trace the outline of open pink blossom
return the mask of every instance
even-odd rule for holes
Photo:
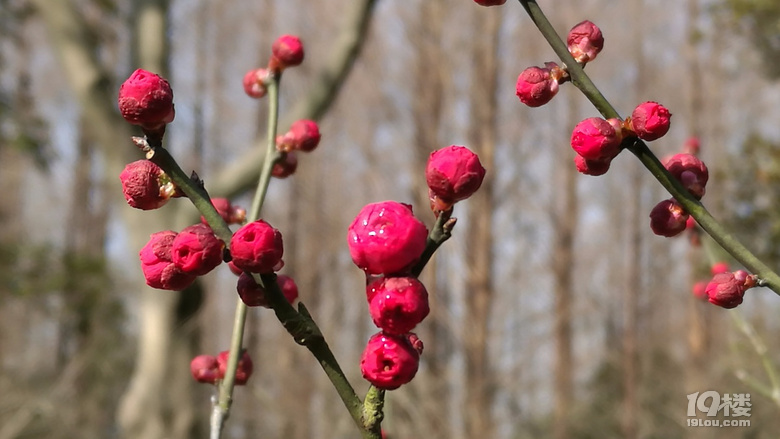
[[[173,121],[175,115],[172,90],[167,80],[156,74],[142,69],[138,69],[120,86],[118,100],[119,109],[123,118],[131,124],[139,125],[146,129],[157,129]]]
[[[360,366],[363,377],[377,388],[387,390],[393,390],[409,382],[414,378],[419,366],[419,355],[417,351],[411,344],[405,335],[391,335],[380,332],[370,338],[362,355]]]
[[[388,274],[399,273],[407,269],[419,259],[426,245],[428,232],[426,226],[413,215],[411,206],[393,201],[384,201],[364,206],[348,228],[348,245],[353,262],[368,274]]]

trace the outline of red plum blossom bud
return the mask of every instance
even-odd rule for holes
[[[692,293],[694,296],[696,298],[703,301],[708,299],[708,296],[706,292],[706,288],[709,282],[706,281],[700,281],[695,283],[692,287]]]
[[[256,98],[261,98],[267,94],[267,82],[269,79],[270,72],[264,68],[259,68],[248,71],[243,78],[243,87],[245,92],[249,97]]]
[[[376,326],[380,328],[387,334],[403,334],[410,331],[428,315],[429,311],[428,294],[423,284],[414,277],[391,277],[379,279],[367,287],[367,295],[370,289],[373,295],[369,305],[369,311]]]
[[[728,263],[724,262],[717,262],[711,266],[710,271],[713,276],[717,274],[726,273],[730,271],[730,268]]]
[[[711,281],[707,284],[706,291],[709,302],[718,306],[729,309],[734,308],[743,302],[743,299],[746,288],[745,283],[746,278],[737,278],[734,273],[727,272],[714,275]]]
[[[247,351],[245,349],[238,361],[235,379],[235,385],[245,385],[252,374],[253,370],[253,363]],[[229,351],[223,351],[218,354],[217,359],[220,378],[224,378],[226,372],[229,355]]]
[[[393,390],[409,382],[414,378],[419,366],[419,354],[404,335],[391,335],[380,332],[370,338],[362,355],[360,364],[363,377],[377,388],[387,390]]]
[[[422,341],[415,333],[411,332],[406,334],[407,339],[414,349],[417,351],[418,355],[422,355],[424,349],[424,345]]]
[[[462,146],[452,145],[433,152],[429,157],[426,168],[426,180],[431,193],[437,198],[436,204],[441,204],[443,208],[437,210],[448,210],[450,206],[456,202],[470,197],[482,184],[486,171],[480,162],[479,157],[467,148]]]
[[[312,152],[318,145],[321,138],[321,134],[318,125],[315,121],[303,119],[295,122],[290,127],[289,133],[290,142],[293,148],[305,152]]]
[[[611,163],[611,159],[597,160],[588,160],[577,154],[574,159],[575,164],[577,171],[585,175],[598,176],[603,175],[609,170]]]
[[[191,374],[196,381],[203,383],[215,384],[220,379],[219,368],[217,358],[211,355],[198,355],[191,360],[190,367]]]
[[[622,139],[622,133],[620,120],[614,119],[606,120],[597,117],[593,117],[584,120],[577,124],[572,132],[571,141],[571,145],[575,152],[587,160],[596,161],[612,160],[620,151],[620,146]]]
[[[226,198],[212,198],[211,203],[222,218],[227,224],[242,224],[246,219],[246,211],[244,208],[234,205]],[[203,216],[201,216],[201,223],[207,224],[207,222]]]
[[[671,114],[664,106],[655,102],[649,101],[643,103],[636,107],[632,113],[630,122],[631,128],[636,134],[640,138],[647,141],[655,140],[665,135],[669,131]]]
[[[283,153],[282,158],[273,165],[271,173],[272,176],[278,178],[282,179],[286,178],[291,175],[296,171],[298,164],[298,160],[294,150],[289,152]]]
[[[231,240],[230,248],[233,264],[241,270],[254,273],[270,273],[280,268],[283,252],[283,242],[281,233],[263,220],[258,220],[245,225],[235,232]]]
[[[557,64],[550,62],[543,68],[534,66],[524,69],[518,77],[516,84],[516,94],[521,102],[530,107],[539,107],[549,102],[557,93],[559,89],[558,75],[560,70]]]
[[[689,215],[684,210],[674,199],[668,199],[657,204],[652,210],[650,214],[650,227],[655,234],[660,236],[671,237],[675,236],[685,230],[687,221]]]
[[[217,237],[209,226],[201,223],[184,228],[173,240],[171,253],[172,261],[178,269],[184,272],[198,276],[207,274],[222,262],[223,252],[225,247],[224,242]]]
[[[175,114],[173,100],[173,93],[168,81],[156,74],[142,69],[137,69],[120,87],[118,101],[119,110],[123,118],[131,124],[138,125],[145,129],[157,129],[173,121]]]
[[[574,26],[569,32],[567,39],[568,50],[576,61],[583,64],[588,62],[594,60],[603,47],[604,43],[604,39],[601,30],[592,22],[585,20]]]
[[[122,184],[123,193],[127,202],[130,206],[138,209],[147,210],[157,209],[167,203],[170,198],[175,195],[176,188],[167,175],[160,167],[148,160],[139,160],[128,164],[120,174],[119,178]]]
[[[677,154],[665,160],[664,165],[667,170],[696,198],[701,199],[705,193],[705,187],[708,180],[708,168],[702,161],[695,156],[686,153]]]
[[[297,36],[289,35],[283,35],[276,40],[272,45],[272,56],[268,67],[273,70],[282,70],[288,67],[296,66],[302,63],[304,56],[304,51],[302,42]]]
[[[388,274],[399,273],[407,269],[418,260],[426,246],[428,232],[426,226],[413,215],[411,206],[393,201],[384,201],[364,206],[348,228],[348,245],[353,262],[368,274]]]
[[[241,299],[247,306],[252,307],[261,306],[267,308],[271,308],[267,299],[265,289],[256,283],[252,277],[246,273],[241,272],[237,284],[237,291]],[[294,281],[291,277],[283,275],[277,275],[277,283],[286,300],[291,304],[298,298],[298,288]]]
[[[502,5],[507,1],[505,0],[474,0],[475,2],[476,3],[482,6],[497,6]]]
[[[142,271],[148,285],[154,288],[169,290],[182,290],[189,286],[196,279],[195,275],[185,273],[176,267],[171,258],[172,245],[177,233],[173,231],[163,231],[152,234],[149,240],[139,253]]]

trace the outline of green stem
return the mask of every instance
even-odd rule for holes
[[[416,277],[420,275],[423,269],[438,248],[447,240],[451,237],[451,233],[456,223],[457,218],[452,218],[453,208],[440,212],[436,221],[428,236],[425,248],[419,260],[411,270],[411,274]]]
[[[759,277],[762,284],[780,296],[780,276],[759,259],[717,221],[696,198],[691,195],[664,167],[643,141],[631,139],[626,146],[662,185],[718,244],[751,272]],[[606,99],[571,55],[566,45],[554,29],[535,1],[519,0],[548,43],[565,64],[573,83],[586,96],[605,118],[621,118],[616,110]]]
[[[385,390],[379,389],[371,385],[366,395],[363,407],[363,418],[364,428],[375,435],[376,439],[381,438],[381,423],[384,417],[383,407],[384,407]]]

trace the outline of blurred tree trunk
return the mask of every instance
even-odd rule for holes
[[[575,234],[579,216],[579,207],[577,191],[578,170],[570,163],[571,150],[565,149],[563,154],[557,154],[555,168],[555,188],[553,192],[556,203],[552,208],[554,241],[552,256],[552,265],[554,288],[554,328],[555,346],[554,381],[554,409],[553,438],[558,439],[568,439],[571,435],[571,408],[574,404],[573,378],[574,362],[572,344],[572,303],[573,299],[574,249]],[[575,101],[569,98],[565,119],[561,121],[561,126],[572,126]]]
[[[491,307],[494,296],[493,273],[493,248],[494,238],[492,229],[494,205],[493,183],[494,175],[494,151],[497,138],[497,110],[498,40],[501,21],[500,9],[492,9],[476,15],[471,49],[473,62],[470,96],[470,120],[468,130],[468,143],[479,156],[487,173],[481,188],[469,201],[469,217],[465,251],[468,270],[466,277],[466,323],[463,328],[465,364],[465,411],[464,415],[466,435],[470,439],[494,437],[494,425],[492,417],[493,391],[492,371],[488,353]]]

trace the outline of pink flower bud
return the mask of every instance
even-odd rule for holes
[[[283,154],[281,160],[277,162],[273,165],[271,175],[276,178],[284,179],[293,174],[296,170],[298,165],[298,160],[294,150]]]
[[[215,384],[220,379],[219,368],[217,358],[211,355],[198,355],[191,360],[190,367],[191,374],[196,381],[203,383]]]
[[[128,164],[120,174],[119,178],[122,184],[123,192],[127,203],[132,207],[143,210],[149,210],[156,209],[166,204],[176,191],[176,187],[160,167],[148,160],[139,160]]]
[[[354,263],[368,274],[388,274],[399,273],[407,269],[418,260],[426,246],[428,232],[426,226],[413,215],[411,206],[393,201],[386,201],[365,205],[348,228],[348,243],[351,256]]]
[[[410,331],[428,315],[429,311],[428,294],[423,284],[414,277],[393,277],[389,278],[383,278],[368,286],[366,291],[371,290],[373,295],[369,305],[369,311],[376,326],[380,328],[387,334],[403,334]]]
[[[711,267],[710,271],[713,276],[717,274],[726,273],[730,271],[730,268],[728,263],[724,262],[718,262],[714,264]]]
[[[704,163],[694,155],[684,153],[677,154],[665,160],[664,165],[667,170],[697,199],[701,199],[705,193],[705,187],[708,180],[708,169]]]
[[[296,66],[302,63],[304,56],[304,49],[301,41],[297,36],[289,35],[283,35],[276,40],[272,46],[272,57],[268,67],[272,70],[282,70],[288,67]]]
[[[674,199],[668,199],[657,204],[652,210],[650,214],[650,227],[655,234],[660,236],[671,237],[675,236],[685,230],[687,221],[689,215],[684,210]]]
[[[321,136],[318,125],[315,121],[303,119],[305,120],[298,120],[292,124],[288,133],[291,146],[294,149],[300,150],[304,152],[311,152],[318,146]]]
[[[475,2],[476,3],[482,6],[497,6],[502,5],[507,1],[505,0],[474,0]]]
[[[234,205],[226,198],[212,198],[211,200],[212,204],[224,221],[228,224],[242,224],[246,219],[246,211],[244,208]],[[201,223],[208,224],[205,218],[201,215]]]
[[[391,335],[380,332],[370,338],[362,355],[360,364],[363,377],[377,388],[387,390],[393,390],[409,382],[414,378],[419,366],[419,354],[404,335]]]
[[[656,102],[649,101],[643,103],[636,107],[632,113],[630,122],[631,128],[636,134],[640,138],[647,141],[655,140],[665,135],[669,131],[671,114],[668,109]]]
[[[414,349],[417,351],[418,355],[423,355],[424,345],[423,343],[415,333],[410,332],[404,335],[408,338],[407,339]]]
[[[123,118],[131,124],[138,125],[145,129],[157,129],[173,121],[175,114],[173,100],[173,93],[168,81],[158,75],[138,68],[120,87],[118,101],[119,109]]]
[[[695,283],[692,287],[692,293],[694,296],[696,298],[703,301],[708,299],[708,296],[706,292],[706,288],[709,282],[704,281],[700,281]]]
[[[198,276],[207,274],[222,262],[224,247],[224,242],[217,237],[209,226],[201,223],[184,228],[173,240],[171,253],[172,261],[178,269],[184,272]]]
[[[587,160],[596,161],[612,160],[620,151],[620,146],[622,139],[622,132],[620,126],[620,121],[615,119],[606,120],[597,117],[593,117],[584,120],[577,124],[573,131],[571,138],[571,145],[575,152]]]
[[[256,283],[251,275],[241,272],[237,284],[237,291],[241,299],[247,306],[252,307],[261,306],[267,308],[271,308],[267,299],[265,289]],[[288,303],[292,304],[298,297],[298,288],[294,281],[291,277],[283,275],[277,275],[277,283]]]
[[[556,77],[554,77],[552,70],[553,66],[558,69],[558,65],[554,63],[548,63],[545,68],[535,66],[524,69],[518,77],[516,84],[516,94],[523,103],[530,107],[538,107],[547,103],[557,94],[559,87],[559,83]]]
[[[243,78],[243,87],[246,94],[252,98],[261,98],[267,94],[267,82],[269,79],[270,72],[264,68],[259,68],[248,71]]]
[[[577,154],[574,159],[576,169],[581,173],[586,175],[597,176],[603,175],[609,170],[612,159],[596,160],[588,160]]]
[[[281,233],[263,220],[257,220],[242,227],[235,232],[231,240],[230,249],[232,260],[235,266],[244,271],[255,273],[269,273],[279,268],[283,254],[283,242]]]
[[[603,47],[604,43],[604,39],[601,30],[592,22],[585,20],[574,26],[569,32],[567,39],[568,50],[576,61],[583,64],[588,62],[594,60]]]
[[[247,351],[245,349],[238,361],[235,379],[235,385],[245,385],[252,374],[253,370],[253,363]],[[227,364],[229,356],[229,351],[223,351],[218,354],[217,359],[220,379],[224,379],[227,369]]]
[[[743,297],[745,292],[744,279],[740,280],[735,277],[734,273],[727,272],[716,274],[706,286],[706,292],[709,302],[718,306],[729,309],[734,308],[743,302]]]
[[[467,148],[462,146],[452,145],[430,153],[426,169],[426,180],[432,194],[439,199],[442,203],[450,205],[470,197],[482,184],[486,171],[482,166],[478,156]]]
[[[141,267],[147,284],[153,288],[169,290],[183,290],[194,282],[196,276],[191,274],[185,273],[178,269],[172,261],[171,256],[172,245],[177,233],[173,231],[163,231],[152,234],[146,245],[140,250],[139,255],[141,263]]]

